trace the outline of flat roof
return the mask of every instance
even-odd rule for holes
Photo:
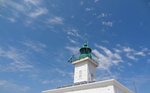
[[[42,93],[45,93],[49,92],[53,93],[54,91],[54,93],[59,92],[65,92],[72,91],[83,90],[96,88],[103,87],[110,85],[113,85],[127,92],[128,93],[134,93],[126,87],[124,86],[120,83],[114,79],[110,79],[108,80],[99,81],[95,82],[82,84],[69,86],[68,87],[66,86],[67,87],[62,87],[54,89],[42,91]]]
[[[85,57],[85,58],[78,60],[77,60],[71,63],[74,64],[75,64],[88,60],[94,64],[95,66],[96,64],[96,68],[98,66],[98,62],[97,62],[94,60],[88,57]]]

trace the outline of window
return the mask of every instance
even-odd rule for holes
[[[94,78],[94,76],[91,72],[91,80],[95,79]]]
[[[79,78],[82,78],[82,70],[79,70]]]

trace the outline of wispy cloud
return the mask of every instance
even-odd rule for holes
[[[15,23],[18,19],[23,21],[24,22],[28,21],[29,20],[31,21],[34,17],[34,19],[40,16],[44,15],[48,13],[48,9],[44,6],[44,4],[42,0],[24,0],[20,1],[12,0],[2,0],[1,3],[0,7],[1,7],[2,16],[6,16],[2,18],[5,18],[9,20],[9,21],[14,22],[15,19]],[[7,11],[8,12],[3,12],[3,11]],[[10,19],[11,17],[11,21]]]
[[[41,4],[39,3],[42,3],[42,1],[40,0],[24,0],[25,3],[30,4],[37,6]]]
[[[94,8],[88,8],[90,7],[86,8],[85,7],[85,11],[88,11],[86,12],[94,10]]]
[[[111,66],[116,65],[117,65],[121,62],[123,62],[122,57],[117,53],[113,52],[105,47],[98,45],[95,46],[100,49],[101,49],[102,53],[100,52],[96,49],[93,50],[93,52],[98,59],[96,60],[100,63],[99,68],[108,70],[108,68],[109,70]]]
[[[5,49],[7,48],[0,48],[0,58],[2,59],[0,59],[2,63],[0,63],[0,71],[28,71],[33,68],[33,65],[29,64],[29,61],[25,54],[24,55],[23,51],[21,51],[13,47],[8,47],[10,48]],[[4,61],[4,64],[3,62],[3,58],[7,60],[9,61]]]
[[[81,39],[83,39],[79,32],[79,30],[73,27],[68,27],[64,29],[63,30],[65,34],[66,32],[67,38],[70,42],[70,43],[74,44],[78,44],[78,40]]]
[[[65,20],[61,17],[55,16],[51,18],[49,18],[48,23],[52,24],[53,25],[61,25],[65,23],[63,21]]]
[[[94,50],[92,51],[95,56],[93,58],[97,61],[99,62],[99,67],[100,69],[104,69],[109,71],[109,70],[113,65],[117,65],[121,62],[123,62],[123,60],[120,54],[116,52],[113,52],[107,48],[96,44],[95,46],[99,49],[100,49],[100,51],[96,49],[92,49]],[[79,47],[69,46],[67,46],[66,49],[70,51],[70,52],[74,54],[78,54],[79,52]]]
[[[112,14],[111,13],[107,13],[103,12],[99,14],[98,13],[97,19],[101,21],[100,22],[104,30],[106,30],[106,28],[110,28],[113,27],[114,23],[115,22],[111,20],[114,20],[112,18]]]
[[[132,60],[139,60],[133,55],[128,53],[127,52],[126,57]]]
[[[97,48],[93,49],[92,53],[94,54],[93,58],[97,61],[99,62],[99,69],[103,69],[109,71],[113,66],[117,66],[121,63],[126,62],[128,60],[132,60],[132,61],[128,63],[126,63],[130,66],[132,66],[132,62],[136,61],[142,57],[146,57],[147,56],[148,58],[149,54],[149,49],[145,49],[147,50],[143,49],[139,50],[139,51],[132,48],[123,46],[118,46],[120,47],[110,49],[106,47],[96,44],[95,43],[95,47]],[[71,53],[75,54],[79,54],[79,47],[71,46],[66,46],[65,48],[71,52]]]
[[[79,47],[69,46],[64,47],[71,52],[71,53],[76,54],[79,52]]]
[[[111,14],[107,13],[103,13],[105,12],[101,13],[97,16],[98,19],[103,18],[107,18],[111,17]]]
[[[102,21],[102,25],[109,27],[112,27],[113,26],[113,22],[111,21]]]
[[[114,48],[109,49],[109,48],[96,44],[95,45],[96,49],[93,49],[92,53],[96,56],[92,58],[94,59],[99,63],[99,67],[98,68],[100,69],[98,73],[98,79],[100,80],[113,78],[121,80],[126,79],[124,78],[120,78],[120,72],[118,71],[123,71],[124,67],[123,63],[124,64],[126,64],[130,67],[132,67],[134,62],[140,60],[140,58],[145,57],[147,60],[146,64],[147,63],[149,63],[148,60],[149,62],[149,57],[148,52],[149,54],[149,49],[145,48],[137,50],[135,50],[135,49],[128,46],[120,46],[122,45],[117,46]],[[112,69],[114,69],[115,67],[116,71],[112,71]]]
[[[11,17],[7,17],[7,19],[13,23],[16,22],[16,19]]]
[[[123,51],[129,53],[129,52],[133,52],[135,50],[130,48],[130,47],[123,47]]]
[[[78,30],[73,28],[69,28],[64,31],[68,34],[67,35],[75,37],[81,37],[79,34]]]
[[[35,51],[36,52],[43,52],[44,50],[47,46],[44,44],[40,42],[36,41],[25,41],[23,44],[30,49]]]
[[[70,42],[70,43],[75,45],[79,43],[78,42],[77,39],[71,38],[69,35],[67,38]]]
[[[146,52],[150,50],[144,51],[146,50],[142,51],[144,50],[140,50],[138,51],[129,47],[123,47],[121,51],[123,51],[125,53],[126,57],[132,60],[138,60],[139,55],[140,56],[143,57],[147,55],[147,53]]]
[[[42,15],[47,14],[48,10],[47,8],[41,8],[43,7],[39,8],[38,8],[33,11],[34,12],[29,13],[29,15],[28,16],[32,18],[36,18]]]

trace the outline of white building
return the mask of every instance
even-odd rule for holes
[[[98,65],[98,63],[92,59],[92,51],[88,46],[86,42],[83,47],[80,50],[80,55],[75,61],[72,57],[71,60],[70,60],[75,67],[74,70],[74,84],[66,86],[65,86],[58,88],[44,91],[41,93],[133,93],[133,92],[121,84],[117,81],[113,79],[101,81],[97,81],[96,83],[96,68]]]

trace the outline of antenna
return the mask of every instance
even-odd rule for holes
[[[71,62],[78,60],[79,54],[73,54],[68,60],[69,63],[73,63]]]
[[[74,55],[73,55],[69,58],[68,62],[71,63],[72,63],[74,59]]]
[[[88,38],[87,40],[88,35],[86,34],[84,34],[83,39],[84,39],[84,43],[87,43],[88,45]]]
[[[136,84],[134,80],[133,82],[134,90],[135,93],[138,93],[137,90]]]

